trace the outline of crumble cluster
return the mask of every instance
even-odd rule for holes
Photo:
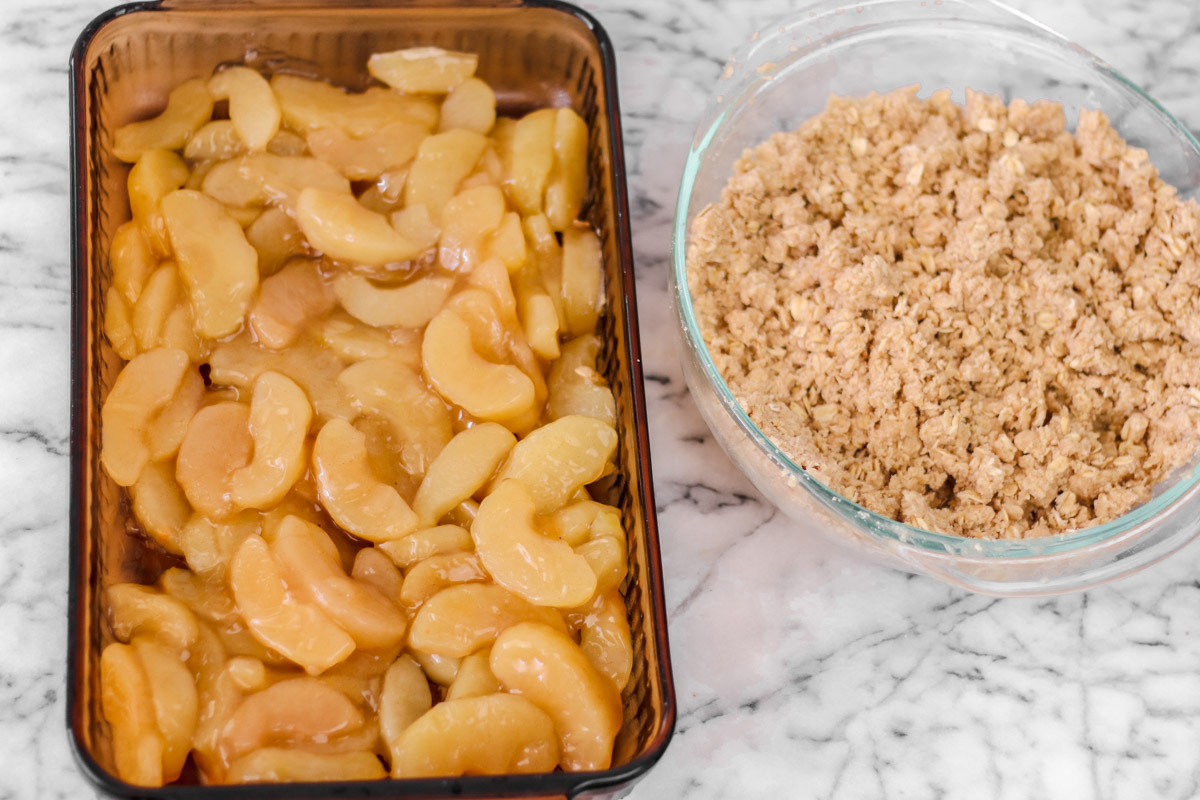
[[[968,91],[965,107],[954,103],[946,90],[922,100],[914,86],[887,94],[831,99],[826,109],[794,132],[777,134],[742,156],[721,198],[694,218],[688,254],[689,285],[703,336],[721,374],[750,416],[791,458],[831,488],[874,511],[929,531],[983,538],[1044,536],[1109,521],[1150,498],[1152,487],[1193,455],[1200,440],[1200,208],[1161,180],[1145,150],[1128,146],[1101,112],[1082,110],[1073,134],[1059,103],[1011,101]]]

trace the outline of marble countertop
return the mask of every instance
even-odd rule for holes
[[[1200,546],[1192,545],[1168,561],[1120,583],[1067,598],[1004,601],[962,593],[926,579],[867,564],[821,540],[797,536],[715,445],[686,391],[668,330],[667,273],[671,218],[684,155],[706,94],[735,46],[798,4],[781,0],[615,0],[583,3],[604,23],[618,50],[653,452],[679,709],[677,732],[665,757],[631,795],[636,800],[734,798],[1191,798],[1200,791]],[[64,725],[67,562],[69,237],[67,59],[74,37],[109,0],[5,0],[0,10],[0,144],[0,375],[0,608],[0,798],[77,798],[94,796],[72,761]],[[1194,129],[1200,129],[1200,4],[1193,0],[1021,0],[1013,4],[1083,44],[1146,88]]]

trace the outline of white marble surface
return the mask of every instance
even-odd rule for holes
[[[1191,798],[1200,790],[1200,548],[1191,546],[1168,562],[1116,585],[1064,599],[1000,601],[956,592],[931,581],[864,564],[823,542],[796,536],[717,449],[684,389],[668,330],[666,279],[670,222],[683,156],[708,87],[737,43],[795,6],[787,1],[618,0],[588,3],[618,45],[646,368],[679,711],[677,732],[666,757],[633,792],[634,800],[734,798]],[[68,282],[67,57],[75,35],[107,0],[5,0],[0,6],[0,196],[0,394],[0,627],[0,798],[77,798],[93,796],[71,761],[64,724],[68,437]],[[1200,128],[1200,4],[1194,0],[1023,0],[1015,4],[1113,62],[1194,128]]]

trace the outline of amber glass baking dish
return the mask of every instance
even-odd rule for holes
[[[80,34],[71,59],[73,192],[71,569],[67,723],[82,771],[100,788],[117,796],[189,798],[248,797],[548,797],[611,796],[641,776],[662,754],[673,731],[675,708],[649,458],[613,49],[599,23],[577,8],[558,2],[391,3],[300,0],[172,0],[125,5],[99,16]],[[501,113],[517,114],[538,106],[572,106],[589,125],[589,194],[584,214],[600,233],[605,252],[607,309],[600,326],[606,345],[599,362],[616,395],[620,438],[617,473],[610,480],[608,501],[620,506],[629,538],[629,572],[625,593],[635,648],[632,678],[623,695],[625,717],[612,768],[600,772],[343,783],[201,787],[190,766],[178,783],[154,790],[130,786],[116,778],[98,696],[98,655],[111,638],[98,601],[103,587],[123,581],[152,582],[173,560],[135,533],[126,497],[99,467],[99,409],[121,363],[101,334],[103,292],[109,279],[108,248],[115,228],[128,217],[126,169],[111,153],[111,131],[123,124],[159,112],[171,87],[188,78],[208,75],[219,63],[246,62],[268,73],[282,70],[325,77],[353,89],[366,86],[365,62],[369,53],[427,44],[480,53],[478,73],[495,88]]]

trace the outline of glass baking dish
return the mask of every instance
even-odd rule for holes
[[[662,756],[674,728],[675,703],[667,643],[665,607],[649,458],[613,48],[599,24],[581,9],[559,2],[427,2],[399,7],[380,2],[168,0],[119,6],[98,17],[80,34],[71,57],[72,239],[72,418],[71,529],[68,667],[68,725],[79,764],[96,786],[116,796],[185,798],[252,797],[308,798],[338,796],[415,797],[607,797],[630,786]],[[480,54],[478,74],[495,87],[500,113],[514,115],[539,106],[572,106],[589,125],[589,193],[583,216],[599,231],[604,250],[606,309],[599,326],[605,343],[598,363],[616,396],[620,442],[607,500],[620,507],[628,538],[629,573],[624,590],[634,642],[633,674],[623,694],[624,718],[611,769],[595,772],[341,783],[202,786],[190,764],[179,782],[155,790],[131,786],[116,778],[98,694],[98,655],[111,638],[98,600],[103,587],[122,581],[151,582],[175,560],[126,530],[133,523],[126,495],[99,468],[99,409],[122,363],[102,336],[104,289],[109,281],[108,248],[115,228],[128,217],[125,166],[111,154],[111,132],[119,125],[158,113],[170,88],[189,78],[209,75],[218,64],[243,61],[265,72],[287,71],[320,76],[356,90],[367,86],[365,63],[369,53],[427,44]]]

